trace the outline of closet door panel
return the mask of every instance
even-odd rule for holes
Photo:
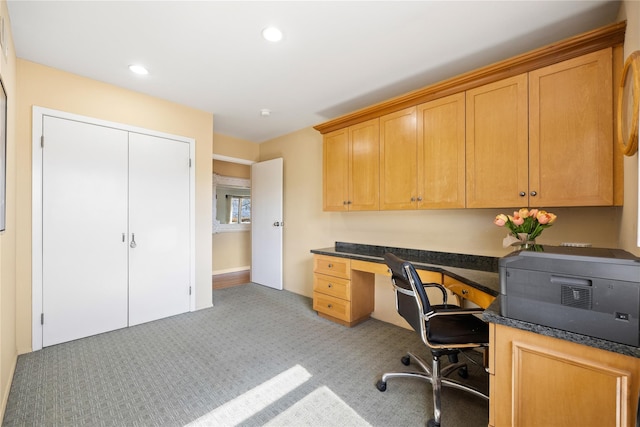
[[[126,242],[127,220],[127,132],[107,127],[45,116],[43,123],[44,144],[43,153],[43,281],[43,346],[48,346],[120,328],[127,326],[127,246]]]
[[[190,215],[189,194],[189,147],[187,143],[141,134],[129,133],[129,247],[129,324],[134,325],[189,311],[190,251],[189,226]]]

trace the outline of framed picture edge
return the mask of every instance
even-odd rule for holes
[[[0,78],[0,232],[4,232],[6,229],[6,203],[7,153],[7,112],[8,98],[1,75]]]

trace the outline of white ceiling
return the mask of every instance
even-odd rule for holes
[[[618,1],[388,1],[251,2],[228,1],[54,1],[9,0],[8,4],[17,57],[210,112],[214,115],[214,131],[257,143],[310,126],[441,80],[613,22],[620,8]],[[261,39],[261,30],[270,25],[277,25],[284,33],[284,39],[276,44]],[[144,77],[134,75],[126,68],[133,63],[143,63],[151,73]],[[259,115],[263,107],[272,110],[269,118]]]

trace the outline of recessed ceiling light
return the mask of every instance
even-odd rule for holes
[[[262,34],[263,38],[267,40],[267,41],[276,42],[281,40],[283,36],[282,31],[275,27],[268,27],[264,29],[263,28]]]
[[[130,71],[131,71],[136,74],[142,75],[146,75],[149,74],[148,70],[143,66],[134,64],[129,66]]]
[[[261,116],[266,117],[270,116],[271,112],[270,110],[265,108],[266,109],[261,109],[260,112]]]

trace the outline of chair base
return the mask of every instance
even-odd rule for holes
[[[429,420],[427,424],[428,427],[440,427],[440,385],[458,389],[472,394],[478,397],[488,400],[489,396],[472,387],[453,379],[446,377],[456,370],[462,370],[466,373],[467,366],[465,362],[453,363],[447,366],[443,369],[440,369],[440,358],[441,354],[434,354],[431,367],[420,357],[409,352],[402,359],[402,364],[409,365],[411,360],[415,361],[423,371],[401,372],[394,372],[384,373],[381,379],[377,382],[376,386],[381,393],[386,390],[388,380],[394,378],[416,378],[421,380],[425,380],[431,383],[434,391],[434,418]],[[436,371],[436,375],[432,374]],[[462,373],[461,376],[466,377]]]

